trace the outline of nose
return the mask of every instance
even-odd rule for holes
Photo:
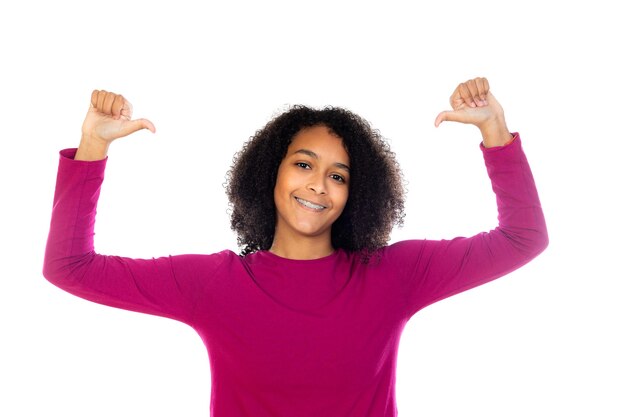
[[[311,178],[311,182],[307,185],[307,188],[317,194],[326,194],[327,192],[325,184],[325,176],[321,175],[318,175],[313,178]]]

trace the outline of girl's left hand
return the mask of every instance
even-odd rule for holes
[[[491,93],[489,83],[486,78],[478,77],[460,84],[456,88],[450,98],[450,103],[453,110],[449,111],[443,111],[436,117],[435,126],[437,127],[444,121],[450,121],[474,125],[478,127],[482,133],[485,146],[500,146],[506,143],[510,140],[511,136],[506,126],[503,109],[500,104]]]

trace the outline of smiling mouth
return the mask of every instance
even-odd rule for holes
[[[309,201],[296,197],[295,196],[296,201],[301,205],[307,208],[315,210],[320,211],[326,208],[326,206],[321,205],[313,203]]]

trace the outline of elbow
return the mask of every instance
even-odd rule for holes
[[[58,286],[64,279],[68,275],[64,272],[68,270],[68,265],[67,258],[60,255],[60,254],[56,247],[48,242],[44,255],[42,273],[44,278],[53,284]]]
[[[531,260],[543,252],[549,246],[549,236],[545,220],[542,213],[533,217],[533,221],[527,223],[524,227],[517,229],[519,242]]]
[[[518,257],[524,263],[525,263],[533,259],[543,252],[549,246],[549,239],[547,229],[542,225],[541,227],[523,228],[515,228],[501,229],[501,231],[510,245],[512,251],[511,255]]]
[[[539,236],[535,244],[536,251],[536,255],[538,255],[544,251],[549,245],[549,237],[547,231],[548,230],[543,230],[539,235]]]
[[[69,269],[66,264],[58,260],[49,259],[47,256],[44,260],[42,272],[44,278],[48,281],[54,285],[59,287],[63,287],[63,283],[68,281],[69,275]]]
[[[52,283],[56,280],[58,275],[59,265],[58,261],[55,261],[49,252],[50,252],[48,247],[44,256],[43,263],[42,274],[45,279]]]
[[[67,289],[75,285],[76,281],[80,281],[80,278],[84,273],[90,262],[91,254],[71,257],[58,257],[45,254],[43,265],[42,274],[45,279],[54,285],[63,289]]]
[[[547,230],[545,226],[544,226],[532,232],[532,238],[529,239],[527,243],[527,250],[530,255],[531,259],[537,256],[543,252],[549,245],[549,238]]]

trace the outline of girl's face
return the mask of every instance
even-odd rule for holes
[[[277,216],[275,238],[287,239],[293,243],[302,238],[317,238],[326,239],[330,244],[332,224],[341,214],[347,202],[350,176],[349,165],[349,157],[343,145],[342,139],[331,133],[326,126],[314,126],[300,131],[294,138],[289,146],[285,157],[279,166],[274,194]]]

